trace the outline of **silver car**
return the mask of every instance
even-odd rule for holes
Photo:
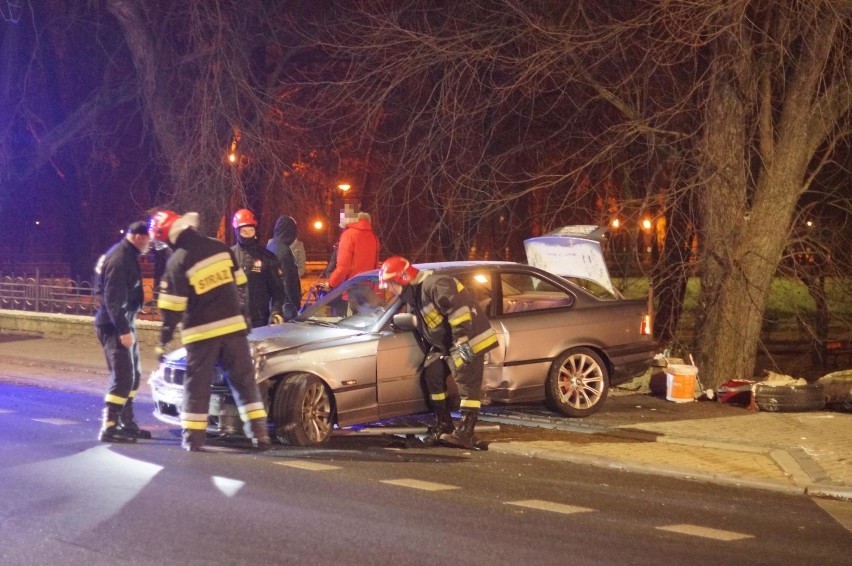
[[[645,373],[658,349],[649,332],[645,300],[626,300],[591,281],[573,281],[527,265],[509,262],[449,262],[417,265],[418,269],[440,271],[456,277],[474,296],[496,330],[499,346],[486,354],[482,403],[525,403],[543,401],[552,410],[568,417],[584,417],[597,411],[606,400],[609,388]],[[415,331],[416,319],[394,296],[378,287],[378,270],[351,279],[309,307],[294,322],[254,329],[250,335],[258,384],[268,400],[268,410],[276,438],[286,444],[306,446],[326,443],[335,427],[349,427],[386,418],[429,411],[419,369],[425,355]],[[179,426],[186,350],[173,351],[150,377],[156,417]],[[228,377],[219,370],[214,378],[209,415],[211,430],[239,431],[240,421],[225,381]]]

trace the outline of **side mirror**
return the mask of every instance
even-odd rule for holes
[[[393,316],[392,322],[392,326],[395,330],[406,331],[411,331],[416,329],[419,324],[415,315],[410,313],[398,313]]]

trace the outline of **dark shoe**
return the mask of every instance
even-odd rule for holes
[[[151,439],[152,435],[149,431],[141,429],[135,421],[134,406],[133,399],[128,399],[122,408],[118,418],[118,428],[129,436],[132,436],[138,439]]]
[[[440,441],[446,445],[470,450],[474,450],[478,449],[473,437],[476,423],[478,417],[478,413],[474,411],[462,411],[462,420],[452,433],[445,433],[440,436]]]
[[[269,436],[261,436],[263,437],[253,438],[252,441],[252,450],[257,451],[266,451],[272,449],[272,444],[271,440]]]
[[[438,444],[442,435],[454,432],[454,424],[449,410],[446,401],[433,401],[435,417],[435,423],[427,428],[427,434],[423,441],[427,445],[433,445]]]
[[[136,438],[125,433],[114,426],[109,426],[111,427],[102,428],[99,433],[98,439],[102,442],[125,443],[136,443]]]
[[[153,435],[149,431],[139,428],[135,422],[130,425],[118,425],[118,430],[127,435],[139,439],[151,439]]]
[[[203,445],[191,444],[186,443],[182,443],[181,448],[184,450],[191,452],[202,452],[205,450],[204,449]]]

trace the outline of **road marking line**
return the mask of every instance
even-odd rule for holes
[[[291,460],[287,461],[279,461],[274,463],[277,464],[302,469],[314,471],[327,471],[340,469],[340,467],[304,460]]]
[[[74,421],[58,418],[35,418],[34,421],[38,422],[42,422],[47,424],[60,425],[70,425],[79,424],[79,421]]]
[[[687,524],[674,525],[655,527],[659,530],[668,531],[725,541],[730,541],[750,538],[754,538],[752,535],[703,527]]]
[[[7,414],[12,413],[15,411],[4,409],[0,409],[0,414]]]
[[[571,514],[575,513],[595,511],[594,509],[562,504],[541,500],[522,500],[520,501],[515,501],[505,502],[505,504],[518,506],[541,510],[565,514]]]
[[[429,491],[437,491],[444,490],[459,489],[459,487],[450,485],[435,483],[412,479],[399,479],[397,480],[381,480],[381,483],[396,485],[400,486]]]

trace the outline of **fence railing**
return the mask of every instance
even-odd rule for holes
[[[12,275],[0,276],[0,309],[9,310],[21,310],[37,312],[85,315],[94,316],[99,304],[91,281],[76,281],[70,278],[40,277],[37,271],[34,276],[18,276]],[[141,314],[146,318],[160,318],[153,296],[153,281],[146,279],[144,284],[145,302]]]

